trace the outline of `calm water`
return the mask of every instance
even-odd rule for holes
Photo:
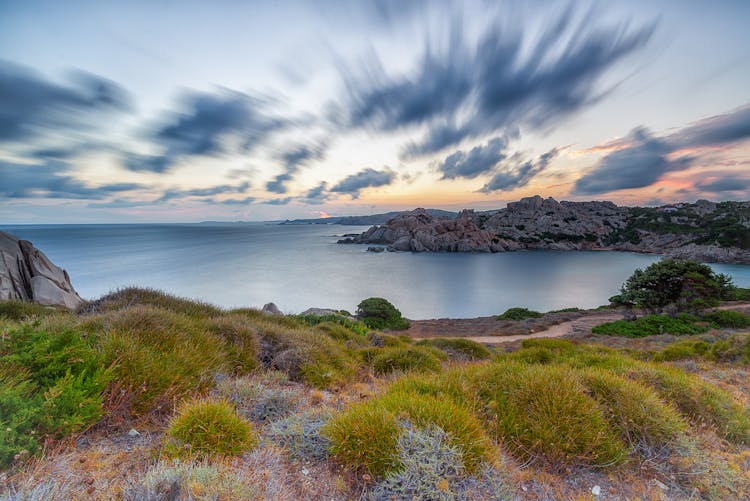
[[[389,298],[408,318],[471,317],[495,314],[515,305],[543,311],[573,306],[592,307],[605,303],[636,267],[645,267],[657,260],[658,256],[615,252],[522,252],[499,254],[447,254],[367,253],[364,246],[335,244],[340,234],[364,231],[365,227],[248,224],[244,225],[82,225],[8,226],[1,229],[33,242],[57,264],[67,269],[78,292],[85,298],[93,298],[126,285],[148,286],[227,307],[242,306],[258,307],[273,300],[283,312],[295,313],[314,306],[355,310],[359,300],[373,296]],[[732,275],[737,285],[750,288],[750,265],[714,265],[715,270]]]

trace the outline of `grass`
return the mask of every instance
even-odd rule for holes
[[[232,404],[225,400],[204,399],[200,398],[186,401],[180,407],[168,426],[167,433],[173,440],[167,443],[166,449],[169,455],[183,457],[236,456],[254,448],[259,441],[251,423],[243,419],[237,415]]]
[[[495,317],[500,320],[505,320],[518,321],[522,320],[535,318],[539,318],[543,316],[543,314],[537,311],[531,310],[524,308],[517,307],[513,307],[508,309],[503,313]]]

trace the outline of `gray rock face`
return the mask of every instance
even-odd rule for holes
[[[35,248],[31,242],[20,240],[12,235],[0,231],[0,300],[16,300],[31,301],[50,306],[59,306],[75,309],[83,302],[73,287],[66,271],[53,264],[39,249]]]
[[[666,254],[672,256],[714,262],[750,263],[750,251],[746,245],[750,240],[750,202],[732,202],[716,203],[702,200],[692,204],[679,204],[655,208],[621,207],[609,201],[561,202],[536,195],[509,203],[505,209],[477,214],[470,210],[464,210],[455,218],[436,217],[421,208],[398,216],[384,225],[372,227],[360,235],[347,238],[338,242],[386,245],[389,251],[434,252],[503,252],[527,249],[541,249],[563,251],[601,249]],[[727,233],[727,222],[738,221]]]
[[[275,303],[271,302],[264,305],[261,311],[272,314],[277,315],[282,315],[282,313],[279,309]]]

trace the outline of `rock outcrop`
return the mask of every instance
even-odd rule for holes
[[[421,209],[397,216],[384,225],[372,227],[362,234],[342,239],[338,243],[380,244],[392,251],[435,252],[501,252],[528,249],[567,250],[619,250],[652,253],[716,262],[750,263],[750,202],[727,202],[717,203],[701,200],[694,204],[678,204],[656,208],[620,207],[609,201],[569,202],[535,196],[509,203],[505,209],[481,213],[465,209],[454,219],[436,217]]]
[[[77,308],[83,301],[74,289],[67,272],[54,264],[38,249],[30,242],[19,239],[7,233],[0,232],[0,300],[15,300],[32,301],[45,305],[66,307],[72,309]]]

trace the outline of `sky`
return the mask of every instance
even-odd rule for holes
[[[421,207],[482,210],[504,207],[507,202],[537,194],[563,200],[611,200],[622,205],[660,205],[684,200],[750,200],[750,2],[739,0],[640,0],[585,2],[555,1],[346,0],[82,1],[0,0],[0,224],[252,221],[367,214]]]

